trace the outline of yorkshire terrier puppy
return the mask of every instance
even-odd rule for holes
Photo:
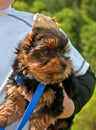
[[[61,118],[60,116],[64,111],[63,103],[64,101],[64,90],[66,91],[70,98],[73,98],[77,93],[77,82],[75,77],[72,73],[72,64],[70,60],[70,57],[65,57],[65,53],[69,51],[68,40],[66,36],[58,29],[53,27],[48,28],[40,27],[35,27],[26,37],[23,41],[22,40],[16,49],[16,57],[12,67],[13,67],[13,71],[7,82],[6,86],[7,92],[7,96],[6,101],[2,104],[0,106],[0,126],[4,126],[5,127],[11,124],[15,121],[21,118],[28,104],[28,97],[33,95],[39,82],[46,84],[46,87],[38,104],[35,109],[35,110],[30,119],[29,124],[29,130],[68,130],[71,126],[73,118],[74,117],[72,117],[65,119]],[[26,79],[22,82],[24,82],[24,86],[17,83],[14,79],[16,75],[22,76],[22,75],[26,76]],[[30,78],[34,77],[34,79]]]

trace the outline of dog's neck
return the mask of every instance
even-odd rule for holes
[[[30,78],[25,75],[23,75],[19,74],[21,75],[16,75],[14,78],[15,82],[20,85],[28,87],[29,84],[28,83],[29,81],[31,85],[32,82],[32,87],[34,84],[35,88],[40,82],[36,80],[33,76]],[[60,87],[64,87],[63,86],[62,82],[56,84],[60,86]],[[52,85],[51,83],[50,85]],[[48,87],[48,84],[47,85]]]
[[[17,83],[21,85],[25,85],[25,82],[23,81],[29,80],[27,79],[29,78],[24,75],[16,75],[15,78],[14,78]],[[34,79],[33,75],[31,79],[30,77],[30,80],[34,80]]]

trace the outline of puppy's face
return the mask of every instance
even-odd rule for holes
[[[49,28],[36,28],[31,32],[33,33],[28,34],[24,41],[20,45],[18,50],[21,49],[19,52],[19,59],[21,59],[21,63],[26,68],[23,73],[26,73],[27,76],[31,77],[33,76],[39,81],[46,84],[51,84],[59,82],[67,78],[68,76],[71,72],[72,68],[71,61],[63,55],[68,51],[68,39],[57,29],[53,28],[47,29]]]

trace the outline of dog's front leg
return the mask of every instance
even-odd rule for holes
[[[3,104],[0,105],[0,126],[6,127],[7,126],[11,124],[18,119],[20,119],[24,112],[26,107],[27,103],[23,96],[18,93],[16,87],[14,86],[12,87],[11,85],[11,89],[8,89],[7,94],[8,92],[8,96],[6,100]]]
[[[43,110],[41,113],[41,111],[39,112],[34,112],[31,118],[30,117],[29,130],[47,130],[47,129],[50,124],[54,124],[56,120],[55,118],[51,116],[44,112],[43,114]]]

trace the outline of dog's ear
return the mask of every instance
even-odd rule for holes
[[[38,41],[42,39],[42,36],[38,34],[41,34],[43,32],[44,28],[43,27],[40,27],[32,29],[32,31],[27,34],[25,38],[21,41],[20,42],[17,47],[17,48],[14,49],[16,50],[15,53],[16,55],[21,54],[28,54],[32,48],[33,48],[37,45]],[[43,35],[44,37],[44,34]]]
[[[28,53],[33,46],[34,49],[33,38],[33,33],[31,32],[30,31],[22,41],[20,41],[20,43],[18,45],[15,49],[15,51],[16,49],[15,54],[19,55],[17,54],[23,53],[21,54],[26,53]]]

